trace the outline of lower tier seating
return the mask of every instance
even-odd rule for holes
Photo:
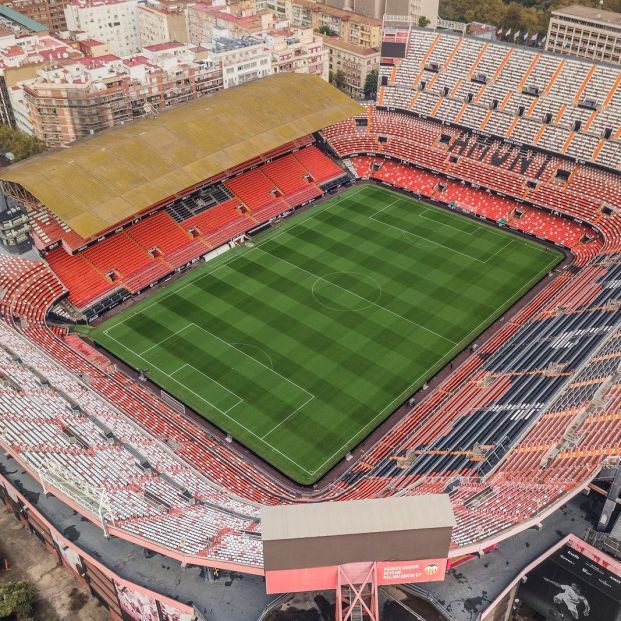
[[[311,146],[296,153],[295,157],[310,173],[315,183],[320,184],[326,183],[343,175],[344,171],[337,165],[323,154],[316,146]]]
[[[122,289],[134,293],[208,252],[212,249],[242,235],[247,231],[291,209],[321,196],[324,191],[317,185],[343,175],[343,170],[314,146],[308,146],[295,153],[280,156],[280,149],[273,152],[278,158],[266,164],[262,164],[265,158],[259,158],[259,166],[225,181],[199,190],[183,198],[183,204],[174,204],[107,238],[72,256],[60,246],[48,252],[47,261],[69,290],[69,300],[79,308],[84,308]]]
[[[454,180],[440,178],[432,173],[378,157],[357,156],[348,158],[360,178],[373,178],[396,186],[446,204],[452,203],[477,215],[485,217],[516,229],[570,248],[576,255],[580,264],[596,255],[602,245],[589,226],[519,203],[512,199],[499,196]]]

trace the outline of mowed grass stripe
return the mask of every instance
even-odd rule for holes
[[[136,368],[149,368],[152,378],[167,391],[234,436],[293,479],[306,485],[314,482],[406,398],[560,260],[560,254],[514,236],[371,185],[356,188],[291,219],[256,239],[254,248],[239,247],[228,252],[92,331],[94,338]]]

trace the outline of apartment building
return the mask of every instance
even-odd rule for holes
[[[327,81],[329,74],[329,66],[328,50],[324,47],[322,37],[315,34],[311,28],[305,29],[282,29],[269,32],[264,35],[264,41],[271,51],[273,73],[293,72],[298,73],[309,73],[317,75]]]
[[[49,32],[54,32],[66,29],[66,23],[64,9],[69,0],[1,0],[0,4],[16,11],[22,15],[44,26]]]
[[[218,5],[214,6],[201,2],[187,6],[187,24],[189,41],[197,45],[203,45],[217,38],[228,38],[233,39],[237,38],[252,37],[266,30],[274,27],[274,17],[270,13],[246,15],[242,16],[231,13],[228,7]]]
[[[364,47],[379,47],[381,43],[382,20],[358,14],[325,4],[321,4],[310,0],[269,0],[273,3],[267,6],[273,7],[279,15],[285,16],[295,26],[317,30],[322,29],[328,29],[332,35],[346,43],[350,43]]]
[[[252,81],[272,74],[272,67],[271,50],[260,38],[233,39],[221,37],[214,39],[211,43],[210,56],[214,62],[221,66],[223,83],[225,89]]]
[[[172,42],[146,47],[140,55],[122,58],[112,55],[94,58],[84,58],[39,69],[35,78],[21,85],[30,117],[31,132],[51,146],[67,144],[80,138],[149,114],[157,114],[159,109],[211,93],[223,88],[222,69],[219,61],[214,61],[207,50]]]
[[[334,75],[340,70],[344,77],[345,83],[342,89],[354,98],[364,98],[364,87],[368,73],[373,70],[378,70],[380,54],[379,48],[370,48],[342,41],[336,37],[324,37],[324,45],[329,51],[329,69]]]
[[[88,37],[109,43],[114,55],[123,56],[136,53],[140,48],[140,41],[138,27],[138,0],[72,0],[65,8],[65,14],[68,30],[85,32]]]
[[[439,0],[386,0],[385,15],[403,16],[408,18],[412,23],[417,24],[420,18],[425,17],[428,21],[428,27],[433,28],[437,27],[438,20]]]
[[[336,8],[350,11],[357,14],[377,19],[381,19],[385,12],[386,0],[323,0],[317,4],[324,4]]]
[[[13,100],[19,90],[18,86],[21,82],[34,78],[38,69],[46,63],[81,57],[82,53],[63,42],[45,33],[41,34],[33,33],[29,35],[22,33],[18,36],[12,33],[1,33],[0,38],[0,123],[8,126],[22,128],[23,123],[18,113],[14,109]]]
[[[546,50],[559,53],[577,56],[597,61],[609,62],[617,65],[621,64],[621,14],[596,8],[576,5],[553,11],[549,24],[546,41]]]
[[[170,8],[144,4],[139,4],[137,12],[138,30],[138,34],[141,47],[172,41],[177,41],[185,43],[189,42],[184,7],[176,7]]]

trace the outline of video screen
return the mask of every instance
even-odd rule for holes
[[[621,578],[584,556],[567,545],[555,553],[527,575],[527,581],[520,585],[516,597],[521,604],[527,606],[547,621],[621,621]]]
[[[379,56],[389,58],[404,58],[405,56],[406,45],[405,42],[389,42],[383,41],[381,47],[381,52]]]

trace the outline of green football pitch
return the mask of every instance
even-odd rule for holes
[[[563,258],[561,253],[516,236],[373,185],[362,185],[343,193],[255,238],[253,244],[232,249],[88,332],[95,340],[136,369],[147,369],[149,377],[170,394],[231,435],[294,480],[311,485],[396,409],[402,402],[469,343]]]

